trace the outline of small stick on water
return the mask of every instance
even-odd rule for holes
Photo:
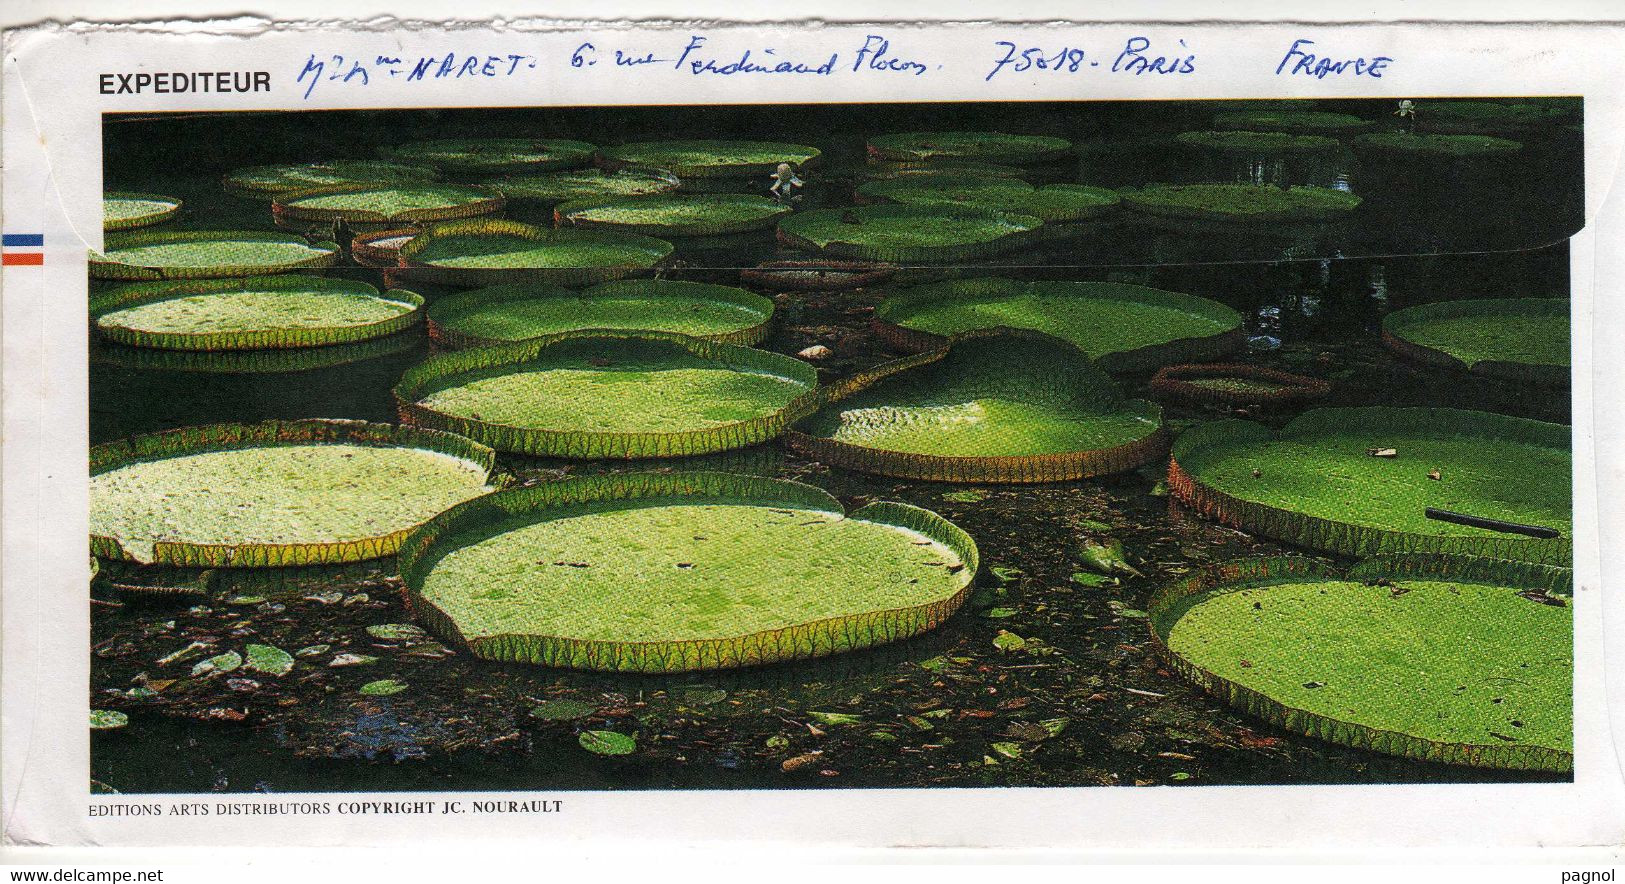
[[[1490,530],[1545,539],[1557,538],[1561,535],[1558,530],[1542,526],[1526,525],[1427,507],[1425,511],[1426,518]]]

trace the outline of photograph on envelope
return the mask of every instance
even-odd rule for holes
[[[108,113],[100,119],[106,237],[89,260],[90,791],[129,794],[1569,782],[1575,762],[1569,238],[1585,225],[1582,99],[1546,94],[1489,98],[839,103]]]

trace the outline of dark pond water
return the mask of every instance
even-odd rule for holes
[[[94,609],[93,702],[132,713],[129,728],[94,735],[92,777],[123,792],[445,789],[756,788],[1020,785],[1166,785],[1540,780],[1536,776],[1417,763],[1296,737],[1230,710],[1160,667],[1139,612],[1157,585],[1217,560],[1289,550],[1186,514],[1162,492],[1158,466],[1101,481],[979,489],[885,479],[827,468],[768,445],[746,451],[635,467],[729,469],[812,482],[846,501],[902,499],[943,513],[977,537],[986,566],[976,598],[940,629],[910,642],[826,661],[686,677],[610,677],[434,656],[368,638],[366,625],[407,621],[391,561],[267,574],[219,571],[203,593],[148,601],[126,594]],[[1579,227],[1579,137],[1570,131],[1530,140],[1515,163],[1370,168],[1351,152],[1309,161],[1206,157],[1175,149],[1170,136],[1203,125],[1212,108],[1162,104],[897,107],[882,114],[855,108],[579,109],[398,114],[244,115],[109,120],[106,187],[183,196],[189,208],[175,226],[270,228],[266,207],[222,194],[218,176],[236,165],[370,155],[375,144],[440,134],[540,132],[601,142],[666,137],[764,137],[823,146],[826,163],[811,176],[805,205],[847,205],[866,133],[917,128],[988,128],[1061,134],[1085,145],[1075,165],[1040,170],[1045,177],[1122,187],[1154,181],[1243,180],[1349,187],[1367,201],[1350,221],[1301,229],[1167,228],[1123,222],[1095,225],[1067,241],[955,272],[1132,282],[1214,298],[1244,313],[1251,342],[1245,360],[1333,380],[1329,405],[1426,404],[1481,409],[1568,423],[1568,397],[1398,363],[1377,341],[1377,322],[1389,310],[1448,298],[1559,295],[1568,292],[1567,234]],[[92,442],[191,424],[310,416],[393,420],[389,387],[429,349],[416,332],[374,348],[327,354],[328,365],[288,367],[201,359],[176,367],[131,350],[93,344],[90,397]],[[867,328],[881,291],[779,294],[776,333],[762,346],[791,355],[816,342],[836,352],[819,370],[829,380],[895,356]],[[174,678],[154,661],[194,640],[330,648],[288,677],[250,685],[184,678],[146,700],[125,693],[142,679]],[[1144,575],[1094,589],[1073,582],[1082,523],[1106,523]],[[679,249],[686,277],[730,282],[733,268],[788,255],[766,234]],[[527,483],[626,466],[502,458],[501,467]],[[638,734],[639,752],[616,760],[587,754],[575,738],[584,726]],[[538,721],[527,710],[551,699],[584,699],[597,711],[580,721]],[[198,575],[111,567],[117,582],[180,586]],[[411,686],[392,697],[358,698],[359,685],[390,676]],[[1227,412],[1169,406],[1175,430]],[[1001,629],[1038,641],[1027,652],[1005,653],[992,644]],[[322,662],[344,652],[378,656],[370,666],[329,669]],[[1384,119],[1387,102],[1348,102],[1328,108]],[[381,283],[376,272],[351,266],[333,273]],[[1119,378],[1133,395],[1145,395],[1147,375]],[[1014,759],[989,748],[995,742],[1021,747]],[[831,725],[826,712],[855,718]]]

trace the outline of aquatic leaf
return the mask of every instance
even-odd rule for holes
[[[249,644],[246,648],[245,668],[274,676],[285,675],[293,669],[295,660],[286,652],[273,646],[260,644]]]
[[[945,500],[960,503],[976,503],[985,500],[988,492],[978,489],[963,489],[945,493],[941,496]]]
[[[351,666],[366,665],[374,663],[379,659],[375,656],[361,654],[345,653],[335,656],[328,665],[335,668]]]
[[[195,641],[188,645],[157,660],[157,665],[163,666],[192,659],[198,656],[211,646],[207,643]]]
[[[787,748],[790,744],[790,740],[785,736],[781,734],[775,734],[767,739],[765,742],[766,747],[770,749],[777,750]]]
[[[948,664],[947,658],[940,656],[936,656],[920,662],[917,665],[922,669],[933,672],[941,669]]]
[[[923,717],[916,715],[909,715],[904,718],[907,722],[920,731],[930,731],[934,730],[934,725],[928,720]]]
[[[1111,585],[1115,585],[1118,581],[1114,578],[1091,572],[1074,572],[1071,577],[1072,582],[1091,588]]]
[[[862,717],[854,714],[814,711],[808,711],[807,716],[818,723],[826,725],[843,725],[861,723]]]
[[[128,714],[114,710],[92,709],[89,714],[89,725],[91,730],[110,730],[125,727],[128,723]]]
[[[1149,616],[1147,612],[1129,607],[1117,600],[1110,600],[1107,605],[1113,612],[1119,616],[1135,619],[1142,619]]]
[[[574,720],[590,716],[597,711],[597,706],[583,701],[568,699],[546,701],[532,708],[529,713],[531,717],[541,720],[553,721]]]
[[[1012,760],[1021,758],[1024,750],[1020,744],[1015,742],[995,742],[990,745],[990,748],[999,755]]]
[[[961,603],[977,566],[969,536],[938,516],[903,504],[873,503],[843,516],[839,502],[811,486],[735,474],[678,472],[587,476],[505,491],[447,513],[408,547],[400,566],[416,609],[437,611],[453,623],[475,657],[571,667],[654,672],[691,671],[758,664],[782,657],[801,658],[899,640],[933,627]],[[835,581],[800,551],[837,549],[852,566]],[[720,626],[744,617],[725,640],[696,622],[689,596]],[[560,542],[591,551],[592,561],[559,558]],[[881,593],[889,601],[886,612],[871,612],[865,601]],[[474,543],[468,529],[501,528]],[[582,513],[582,501],[594,501],[592,513]],[[605,642],[611,630],[625,641]]]
[[[307,657],[320,656],[330,650],[331,646],[327,644],[320,644],[303,647],[295,651],[295,657]]]
[[[266,597],[254,595],[250,596],[239,595],[230,597],[226,600],[226,604],[234,606],[255,606],[263,604],[267,601]]]
[[[151,687],[142,685],[131,688],[125,692],[126,698],[133,700],[149,700],[159,697],[159,692]]]
[[[1102,541],[1087,537],[1079,546],[1080,561],[1087,567],[1101,574],[1123,574],[1139,577],[1145,576],[1128,563],[1122,542],[1115,538],[1108,538]]]
[[[358,693],[368,696],[389,696],[405,691],[409,686],[406,682],[394,679],[380,679],[368,683],[359,688]]]
[[[419,627],[409,624],[390,623],[390,624],[373,625],[366,628],[367,633],[374,638],[386,641],[408,641],[421,639],[426,637],[427,633]]]
[[[983,616],[994,619],[1002,619],[1016,616],[1017,610],[1013,608],[1003,607],[996,607],[983,612]]]
[[[1003,652],[1013,652],[1022,650],[1027,647],[1027,641],[1017,634],[1000,629],[993,641],[994,646]]]
[[[700,706],[711,705],[722,701],[727,698],[728,692],[723,689],[707,686],[688,686],[681,689],[679,693],[683,703],[692,706]]]
[[[1071,722],[1070,718],[1063,717],[1044,720],[1039,723],[1046,729],[1050,737],[1059,736]]]
[[[580,733],[578,743],[585,749],[595,754],[610,756],[621,756],[633,753],[636,749],[636,742],[634,737],[612,731],[591,730]]]
[[[674,247],[666,240],[614,231],[562,229],[503,219],[479,218],[434,224],[400,246],[397,257],[406,278],[446,285],[475,286],[534,282],[570,286],[584,286],[622,278],[635,271],[653,268],[671,255]]]
[[[989,571],[994,577],[1002,583],[1008,583],[1016,580],[1025,573],[1020,569],[1008,566],[990,566]]]
[[[1185,781],[1191,779],[1191,773],[1181,771],[1180,772],[1176,772],[1170,775],[1170,779],[1177,781]]]
[[[214,672],[230,672],[238,668],[243,662],[242,658],[236,651],[229,651],[225,653],[208,659],[195,665],[191,672],[192,677],[196,677]]]

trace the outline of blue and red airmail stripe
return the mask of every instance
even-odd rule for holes
[[[0,266],[38,266],[43,264],[43,235],[38,233],[30,234],[20,234],[6,233],[0,236]]]

